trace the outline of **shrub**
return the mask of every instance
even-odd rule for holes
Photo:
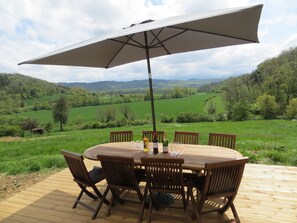
[[[215,115],[215,120],[218,121],[227,121],[227,114],[223,113],[219,113]]]
[[[160,119],[161,123],[172,123],[174,121],[174,117],[172,116],[166,115],[162,115],[161,120]]]
[[[126,105],[125,105],[121,107],[120,110],[120,111],[127,120],[135,120],[135,115],[132,111],[130,107]]]
[[[114,121],[116,117],[116,112],[115,108],[111,107],[107,108],[106,108],[102,110],[98,110],[98,120],[102,122],[107,122],[105,123],[112,121]]]
[[[131,126],[136,126],[148,124],[149,122],[146,120],[134,120],[136,121],[131,121],[127,124]]]
[[[38,121],[37,120],[28,118],[28,120],[27,118],[24,122],[23,120],[22,126],[21,124],[23,130],[30,130],[30,132],[33,128],[37,128],[38,124]]]
[[[207,101],[206,106],[207,113],[212,115],[216,113],[216,104],[212,101],[214,100],[209,100],[211,101]]]
[[[0,125],[0,137],[5,136],[18,136],[22,135],[22,131],[20,127],[19,126],[5,125]]]
[[[51,122],[47,122],[44,127],[44,129],[48,132],[50,132],[52,130],[53,126],[53,124]]]
[[[213,122],[214,120],[214,116],[208,114],[202,115],[201,115],[197,113],[190,112],[188,113],[182,113],[178,114],[177,119],[176,117],[176,122],[179,123],[184,123],[201,122]]]

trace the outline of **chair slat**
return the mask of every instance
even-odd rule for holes
[[[209,139],[208,144],[211,145],[224,147],[228,148],[235,149],[236,141],[236,136],[235,134],[231,134],[213,133],[209,133]]]
[[[175,131],[174,136],[174,142],[186,144],[198,144],[199,137],[199,133],[195,132],[187,132]]]
[[[129,142],[133,141],[133,131],[114,131],[110,132],[110,142]]]

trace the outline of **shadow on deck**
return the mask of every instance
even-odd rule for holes
[[[118,210],[116,206],[110,217],[105,217],[106,205],[103,206],[95,220],[91,220],[91,212],[84,208],[78,205],[76,209],[72,209],[71,207],[79,191],[77,185],[73,182],[68,169],[66,169],[56,174],[55,174],[10,198],[0,203],[0,222],[13,222],[11,223],[26,222],[30,223],[39,222],[61,222],[65,223],[69,222],[74,223],[83,222],[124,223],[137,222],[140,206],[128,203],[124,205],[124,210]],[[246,166],[239,192],[235,200],[235,205],[242,222],[278,222],[297,222],[297,167],[272,166],[266,165],[248,164]],[[223,222],[233,215],[229,210],[223,215],[215,213],[202,216],[202,222],[206,223]],[[164,209],[159,212],[166,211],[166,215],[178,215],[175,217],[183,217],[183,212],[175,209]],[[84,160],[89,168],[98,163],[93,161]],[[158,218],[152,222],[171,222],[173,221],[163,220]],[[86,197],[86,202],[92,203],[96,205],[98,201],[93,201]],[[103,190],[105,186],[104,181],[97,186]]]

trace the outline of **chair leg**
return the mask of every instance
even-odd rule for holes
[[[139,188],[135,189],[137,193],[139,199],[142,203],[143,197],[143,196],[140,190],[138,189]]]
[[[78,185],[86,195],[87,195],[91,198],[95,200],[99,198],[92,193],[86,189],[86,186],[79,184]]]
[[[98,205],[93,214],[92,219],[95,219],[104,201],[105,200],[109,190],[109,188],[107,187],[102,196],[102,198],[101,198],[99,203],[98,204]]]
[[[77,206],[78,202],[82,196],[84,192],[85,191],[81,190],[74,203],[72,207],[73,209],[77,207],[75,206]]]
[[[199,216],[198,208],[196,203],[195,198],[193,194],[193,188],[188,188],[188,200],[190,195],[191,199],[191,202],[193,207],[194,213],[194,217],[196,217],[196,219],[197,223],[200,223],[201,221],[200,214]]]
[[[97,196],[101,199],[103,198],[103,195],[102,194],[94,184],[92,187]],[[106,205],[109,205],[109,200],[108,202],[105,198],[103,201]]]
[[[111,207],[114,201],[114,192],[113,194],[112,192],[111,197],[108,208],[107,209],[106,215],[107,217],[110,216],[111,211]]]
[[[147,219],[147,223],[150,223],[151,222],[152,210],[153,203],[153,199],[151,197],[149,205],[149,209]],[[152,193],[151,196],[153,196]]]
[[[189,215],[188,216],[189,209],[188,211],[189,204],[188,206],[189,202],[188,195],[186,199],[185,197],[185,193],[183,193],[183,199],[185,199],[185,208],[184,206],[185,210],[185,219],[186,217],[185,222],[188,223],[189,221],[188,217]]]
[[[231,209],[237,223],[240,223],[240,220],[238,215],[234,204],[233,205],[233,201],[230,205]]]
[[[141,209],[138,221],[138,223],[141,223],[143,219],[145,204],[147,197],[148,190],[148,186],[146,185],[145,187],[144,194],[142,202]]]

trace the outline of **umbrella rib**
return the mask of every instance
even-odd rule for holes
[[[136,34],[134,34],[130,36],[125,36],[128,38],[127,41],[122,41],[114,39],[109,39],[112,41],[114,41],[122,44],[122,46],[120,48],[111,59],[108,63],[106,67],[104,68],[108,68],[109,66],[112,62],[117,56],[120,52],[125,46],[126,45],[130,45],[135,47],[144,48],[144,46],[143,46],[139,43],[133,39],[133,36]],[[140,45],[138,45],[129,43],[130,40],[136,42],[138,44]]]
[[[112,62],[117,56],[124,47],[126,43],[127,44],[129,40],[129,38],[126,42],[120,41],[118,41],[114,39],[110,39],[113,41],[117,41],[116,42],[122,43],[122,45],[119,49],[114,55],[109,62],[108,62],[106,67],[104,68],[108,68],[109,66]]]
[[[134,36],[133,34],[130,38],[130,36],[125,36],[129,39],[127,41],[123,41],[115,39],[109,39],[116,42],[123,43],[125,45],[130,45],[130,46],[142,48],[142,49],[145,48],[144,45],[143,45],[139,42],[133,39],[133,35]],[[136,44],[129,43],[130,40],[136,43]]]
[[[160,34],[164,29],[163,27],[158,33],[159,34],[156,34],[152,31],[149,32],[154,36],[154,38],[151,43],[150,46],[152,46],[153,42],[156,40],[159,42],[152,47],[154,47],[159,44],[160,44],[163,49],[168,53],[166,54],[171,54],[164,44],[163,43],[158,37]]]
[[[219,36],[230,38],[241,40],[249,42],[257,43],[260,41],[254,41],[247,39],[236,37],[223,34],[220,34],[206,31],[191,29],[186,29],[172,26],[168,26],[168,27],[182,30],[186,31],[190,31],[203,33],[208,34]]]
[[[169,37],[161,41],[160,41],[151,47],[155,47],[159,44],[161,44],[163,47],[163,43],[173,38],[182,34],[188,30],[184,30],[176,34],[171,36],[172,37]]]

